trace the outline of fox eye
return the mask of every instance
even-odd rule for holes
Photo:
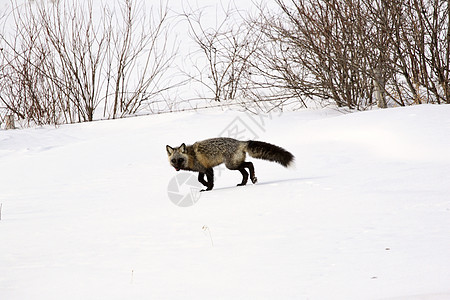
[[[176,163],[178,161],[176,159],[172,159],[171,161],[172,163]]]
[[[178,163],[183,163],[184,161],[184,159],[183,158],[179,158],[178,161]]]

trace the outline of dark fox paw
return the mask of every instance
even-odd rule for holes
[[[252,179],[251,177],[251,180],[253,184],[257,183],[257,177],[253,177]]]

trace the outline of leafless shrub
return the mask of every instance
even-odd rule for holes
[[[117,4],[120,8],[120,13],[116,14],[114,9],[102,5],[100,10],[94,11],[93,1],[81,2],[67,0],[52,3],[42,2],[27,3],[13,8],[14,31],[0,35],[0,48],[3,48],[0,58],[0,74],[1,80],[0,101],[5,107],[19,118],[38,124],[53,124],[91,121],[95,118],[115,118],[137,113],[143,107],[150,104],[162,92],[175,86],[165,76],[176,54],[175,44],[168,39],[168,7],[161,3],[157,11],[150,11],[147,16],[143,2],[136,3],[132,0],[126,0]]]
[[[221,102],[235,100],[242,96],[250,70],[250,64],[251,58],[259,46],[259,41],[261,34],[256,32],[255,28],[247,26],[243,21],[239,11],[229,6],[223,10],[223,15],[218,23],[215,27],[206,27],[203,21],[203,10],[184,12],[183,16],[189,25],[190,35],[196,46],[196,51],[190,54],[192,61],[193,73],[188,71],[185,72],[190,79],[206,88],[207,92],[198,94],[200,98]]]
[[[187,10],[182,13],[195,49],[188,57],[188,65],[183,72],[196,87],[199,99],[225,103],[240,103],[250,110],[255,109],[269,111],[293,102],[299,107],[332,104],[353,109],[367,109],[375,105],[382,107],[429,103],[450,103],[450,10],[448,1],[430,0],[275,0],[275,9],[259,4],[253,14],[246,14],[229,5],[217,17],[213,27],[202,10]],[[92,0],[81,4],[73,0],[29,3],[12,10],[15,31],[0,34],[0,107],[19,118],[35,124],[52,124],[88,121],[98,118],[117,118],[136,113],[143,109],[150,111],[161,106],[170,111],[180,105],[192,106],[189,99],[176,103],[167,100],[164,96],[182,83],[173,81],[173,63],[177,50],[170,36],[168,6],[163,4],[146,14],[144,3],[131,0],[120,0],[118,13],[112,7],[102,6],[100,12],[95,12]]]
[[[208,62],[207,68],[198,68],[195,79],[211,90],[214,100],[234,100],[236,95],[265,110],[283,106],[287,102],[296,101],[302,108],[312,103],[322,105],[332,104],[353,109],[366,109],[375,105],[384,108],[390,105],[402,106],[417,103],[449,103],[450,17],[448,1],[428,0],[389,1],[379,0],[276,0],[277,9],[258,6],[260,12],[235,24],[229,12],[217,28],[203,28],[200,14],[185,15],[190,25],[192,37]],[[234,87],[233,93],[223,93],[228,86]],[[233,76],[236,69],[241,71],[238,78]]]

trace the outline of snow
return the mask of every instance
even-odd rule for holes
[[[450,156],[450,106],[421,106],[345,114],[329,109],[276,113],[269,116],[256,116],[241,112],[210,110],[147,116],[118,120],[0,132],[0,202],[2,206],[0,226],[0,299],[326,299],[450,299]],[[253,137],[282,146],[296,155],[296,169],[286,169],[274,163],[253,159],[259,183],[235,188],[242,178],[239,172],[216,168],[215,190],[199,194],[198,202],[188,207],[177,207],[169,197],[170,181],[179,174],[168,165],[165,144],[176,146],[215,136],[233,133],[245,138]]]

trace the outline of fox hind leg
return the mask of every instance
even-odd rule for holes
[[[242,186],[246,185],[246,184],[248,180],[248,174],[244,167],[242,167],[238,169],[241,173],[243,177],[242,181],[239,185],[238,183],[237,186]]]
[[[248,168],[250,172],[250,178],[253,184],[255,184],[257,181],[257,177],[255,176],[255,172],[253,163],[251,162],[245,162],[242,164],[246,165],[244,167]]]
[[[255,184],[257,181],[255,174],[254,166],[252,162],[243,162],[239,167],[238,169],[241,173],[243,177],[242,182],[237,186],[241,186],[246,185],[246,184],[248,180],[248,175],[249,175],[245,169],[246,168],[249,170],[250,174],[250,178],[253,184]]]

